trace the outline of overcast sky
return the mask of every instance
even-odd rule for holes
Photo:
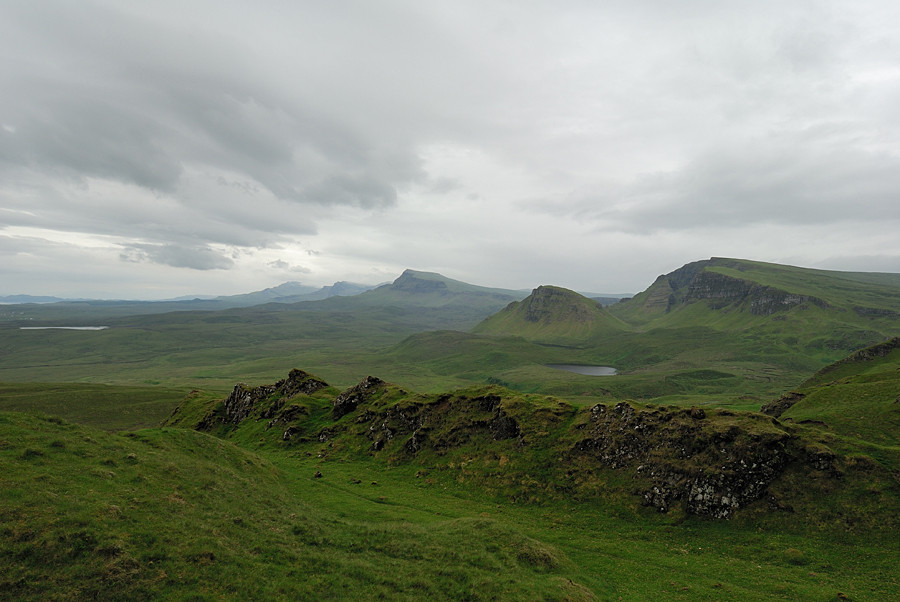
[[[394,279],[405,267],[435,272],[476,284],[524,289],[547,283],[598,293],[638,292],[657,276],[695,260],[724,255],[827,269],[900,272],[900,4],[896,0],[474,1],[93,1],[0,1],[0,292],[112,298],[149,298],[246,292],[293,280],[316,286],[343,280],[374,284]]]

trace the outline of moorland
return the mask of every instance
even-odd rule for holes
[[[15,599],[253,598],[418,599],[892,599],[900,596],[897,569],[900,551],[900,275],[826,271],[716,257],[664,274],[634,297],[594,299],[550,284],[526,292],[480,287],[411,269],[389,284],[372,288],[347,285],[331,296],[293,287],[228,299],[156,303],[83,301],[0,305],[0,597]],[[553,368],[556,363],[614,367],[615,376],[587,376]],[[104,330],[65,330],[48,327],[102,326]]]

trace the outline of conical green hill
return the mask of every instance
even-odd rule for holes
[[[625,326],[598,303],[566,288],[545,285],[537,288],[524,300],[512,303],[502,310],[486,319],[473,329],[475,333],[517,336],[536,341],[558,343],[586,341],[610,332],[623,330]]]

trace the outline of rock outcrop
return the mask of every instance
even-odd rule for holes
[[[788,509],[770,487],[792,465],[803,475],[814,470],[829,478],[841,478],[838,456],[819,440],[799,437],[793,429],[766,415],[715,409],[650,406],[637,408],[624,401],[611,407],[600,403],[588,409],[549,399],[526,400],[497,386],[441,395],[413,395],[372,376],[336,396],[331,402],[320,394],[299,403],[285,404],[293,396],[320,391],[326,384],[302,371],[292,371],[288,378],[273,385],[250,388],[239,384],[208,418],[206,426],[270,418],[269,427],[284,422],[280,440],[285,445],[320,444],[319,458],[353,448],[396,463],[416,459],[440,470],[455,470],[462,466],[496,466],[482,473],[467,467],[457,478],[507,490],[512,496],[561,495],[590,499],[600,486],[606,488],[608,470],[620,473],[613,482],[628,482],[626,492],[638,495],[644,504],[664,513],[676,507],[690,514],[726,519],[756,500],[768,499],[770,509]],[[776,414],[790,399],[770,410]],[[329,414],[332,422],[322,427]]]
[[[765,404],[761,408],[761,412],[768,415],[778,418],[785,412],[798,402],[805,398],[804,393],[793,392],[789,392],[782,395],[777,399]]]
[[[365,434],[371,441],[370,450],[380,451],[395,440],[404,440],[403,449],[408,453],[414,455],[426,446],[439,451],[462,446],[473,437],[485,434],[495,441],[518,438],[520,434],[519,424],[504,409],[501,397],[494,394],[474,397],[443,395],[432,401],[418,401],[398,403],[378,412],[368,408],[362,409],[353,424],[366,424]]]
[[[730,303],[749,302],[750,314],[766,316],[804,304],[811,304],[824,308],[828,304],[813,296],[796,294],[711,271],[701,271],[689,282],[683,303],[705,300],[712,301],[714,306],[723,306]]]
[[[573,453],[579,463],[594,461],[613,469],[631,471],[645,504],[664,512],[680,501],[687,513],[728,519],[738,508],[762,497],[770,483],[778,477],[791,458],[788,448],[789,434],[773,425],[762,425],[754,432],[734,426],[711,425],[694,410],[655,409],[637,411],[624,401],[611,408],[598,404],[591,409],[587,423],[581,426],[585,437],[574,446]]]
[[[311,394],[328,386],[325,382],[301,370],[295,369],[290,371],[288,377],[277,382],[273,385],[250,387],[242,383],[235,386],[232,392],[224,401],[220,413],[207,416],[198,427],[202,430],[208,430],[218,422],[236,425],[252,415],[257,419],[272,419],[288,399],[298,394]]]
[[[359,404],[367,400],[377,389],[385,384],[383,380],[372,376],[367,376],[365,379],[350,389],[340,394],[333,402],[332,417],[335,421],[343,416],[355,410]]]

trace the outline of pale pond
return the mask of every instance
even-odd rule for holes
[[[614,375],[618,372],[615,368],[604,366],[581,365],[565,364],[546,364],[547,367],[590,376],[609,376]]]

